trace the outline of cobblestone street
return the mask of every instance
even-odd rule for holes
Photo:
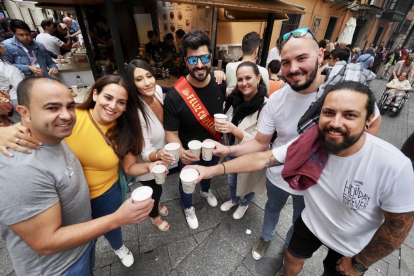
[[[172,275],[170,276],[183,275],[194,276],[203,275],[214,276],[237,275],[242,276],[255,275],[266,276],[281,275],[284,239],[291,222],[292,212],[292,206],[290,202],[284,207],[276,229],[277,233],[264,257],[258,261],[253,260],[251,253],[251,248],[260,235],[266,199],[266,195],[255,196],[244,218],[240,220],[234,220],[232,216],[235,208],[228,212],[221,212],[219,206],[224,202],[230,199],[230,194],[227,184],[227,179],[223,176],[217,176],[212,181],[212,189],[220,204],[213,209],[199,193],[198,186],[194,196],[194,204],[200,225],[198,229],[192,230],[188,228],[180,202],[178,187],[178,171],[173,171],[168,177],[165,184],[162,199],[163,204],[169,208],[170,215],[166,218],[171,225],[170,230],[166,232],[159,231],[152,225],[148,219],[136,225],[130,225],[122,229],[126,246],[130,248],[136,258],[133,266],[129,268],[124,267],[117,258],[104,238],[99,238],[96,247],[96,266],[95,275],[100,276],[132,275],[153,276]],[[390,255],[373,265],[365,275],[370,276],[403,276],[414,275],[414,231],[413,229],[402,246]],[[391,117],[387,114],[383,115],[381,127],[377,136],[400,148],[409,135],[414,131],[414,103],[407,102],[400,114],[395,117]],[[301,275],[321,275],[323,270],[322,262],[327,250],[321,247],[314,256],[305,263],[305,267]],[[5,243],[0,240],[0,276],[14,275],[12,264]],[[386,80],[376,79],[371,84],[378,101],[385,87]],[[251,230],[251,234],[246,233],[247,229]],[[133,189],[141,184],[134,184]]]

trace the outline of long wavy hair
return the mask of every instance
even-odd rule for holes
[[[86,100],[80,105],[76,107],[79,109],[86,110],[93,109],[96,103],[93,99],[93,91],[96,90],[98,95],[101,93],[105,86],[112,84],[118,84],[127,90],[128,96],[126,112],[122,112],[120,117],[116,119],[116,124],[107,131],[106,135],[112,143],[112,147],[119,158],[121,160],[130,152],[135,155],[141,154],[144,144],[144,139],[138,114],[138,103],[139,101],[138,96],[130,87],[128,82],[120,76],[114,75],[107,75],[97,80],[92,87]]]

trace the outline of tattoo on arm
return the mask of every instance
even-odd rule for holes
[[[283,164],[281,163],[272,155],[269,159],[265,164],[264,168],[268,168],[281,165]]]
[[[414,220],[414,212],[406,213],[391,213],[383,211],[384,212],[385,220],[366,247],[359,253],[357,254],[356,258],[361,261],[361,263],[368,267],[386,256],[391,253],[404,241],[408,234],[413,224]]]

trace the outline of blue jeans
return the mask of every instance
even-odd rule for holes
[[[190,194],[184,193],[182,186],[181,180],[179,178],[179,189],[181,198],[181,202],[184,209],[192,208],[193,204],[192,194]],[[208,161],[205,161],[201,159],[199,161],[191,163],[191,165],[196,165],[207,166],[207,167],[216,165],[218,162],[220,158],[217,156],[213,156],[212,160]],[[210,189],[211,179],[203,179],[205,180],[201,180],[199,184],[201,185],[201,191],[206,192]],[[187,165],[182,164],[180,160],[178,165],[180,169],[181,169]]]
[[[231,199],[233,203],[239,203],[241,197],[237,196],[237,173],[233,173],[228,175],[228,182],[231,194]],[[255,194],[254,192],[250,192],[250,193],[245,195],[240,203],[241,206],[245,206],[249,204],[252,199],[254,198]],[[229,161],[236,158],[237,157],[230,156],[228,158],[227,156],[227,161]]]
[[[274,237],[276,224],[278,223],[279,217],[281,210],[286,203],[289,196],[292,196],[293,206],[293,210],[292,225],[289,230],[286,236],[286,244],[289,244],[291,238],[294,230],[293,224],[297,219],[299,217],[305,206],[303,196],[294,195],[287,192],[277,187],[270,182],[268,178],[266,180],[267,197],[269,197],[265,206],[265,211],[261,237],[266,241],[270,241]]]
[[[79,259],[69,268],[60,276],[88,276],[86,275],[94,276],[93,271],[95,264],[95,247],[96,241],[91,241],[93,242],[90,242],[87,249]]]
[[[119,179],[110,189],[100,196],[91,200],[92,218],[94,219],[108,215],[113,213],[121,206],[122,202],[122,195],[119,183]],[[123,244],[121,228],[115,229],[104,234],[104,236],[111,245],[112,249],[117,250],[121,248]]]

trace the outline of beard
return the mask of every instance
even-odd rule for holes
[[[189,70],[189,74],[195,79],[200,82],[202,82],[207,78],[210,73],[211,69],[211,67],[204,66],[200,68],[195,67],[193,70]],[[205,70],[205,75],[200,77],[195,74],[196,71],[203,71],[201,70]]]
[[[289,77],[291,77],[297,75],[301,75],[303,72],[303,71],[300,70],[294,73],[289,73],[286,79],[286,81],[294,91],[299,92],[305,90],[310,87],[311,83],[312,84],[316,77],[318,70],[319,66],[318,65],[318,61],[317,59],[314,70],[312,71],[310,76],[306,80],[303,84],[295,84],[289,81]],[[308,73],[304,71],[304,76],[305,75]]]
[[[360,138],[364,132],[363,130],[359,133],[353,136],[351,136],[346,133],[345,133],[339,129],[328,126],[329,127],[324,127],[322,130],[318,129],[319,136],[319,140],[321,144],[321,148],[327,152],[327,153],[336,154],[340,153],[340,152],[349,148],[355,144]],[[330,141],[329,136],[328,139],[326,135],[329,131],[333,131],[338,132],[342,134],[343,140],[341,143],[337,143]]]

